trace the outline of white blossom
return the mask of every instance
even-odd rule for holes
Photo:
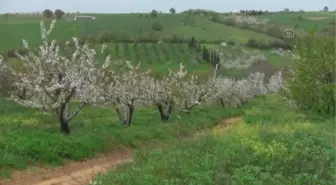
[[[283,81],[282,72],[280,71],[278,72],[272,76],[270,77],[269,82],[267,85],[267,87],[269,91],[269,92],[274,93],[278,92],[283,86]]]
[[[46,30],[42,20],[41,25],[41,32],[42,44],[39,46],[40,50],[37,54],[30,50],[26,56],[18,55],[23,62],[23,71],[13,73],[18,80],[14,85],[16,89],[20,89],[31,95],[29,98],[19,98],[13,93],[11,99],[25,106],[36,108],[39,108],[45,111],[55,111],[56,115],[63,119],[63,122],[68,122],[79,112],[83,105],[91,101],[97,94],[95,85],[99,79],[97,76],[99,73],[96,67],[97,62],[95,58],[96,53],[94,49],[89,48],[88,44],[80,46],[77,39],[73,38],[75,50],[70,58],[63,56],[61,51],[55,40],[48,42],[47,39],[55,25],[55,21],[51,23],[49,30]],[[76,111],[70,114],[69,110],[70,102],[75,98],[81,102],[81,103]],[[28,46],[28,42],[24,40],[23,42],[26,48]]]

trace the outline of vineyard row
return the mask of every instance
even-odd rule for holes
[[[110,43],[106,46],[108,46],[108,50],[113,60],[118,59],[122,59],[132,61],[139,61],[147,63],[154,63],[152,62],[161,63],[170,61],[173,62],[188,62],[191,58],[193,54],[189,49],[187,44],[160,44],[142,43],[138,44],[122,43]]]

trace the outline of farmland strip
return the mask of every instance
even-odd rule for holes
[[[135,53],[134,59],[135,57],[135,62],[139,62],[140,60],[140,53],[139,48],[137,43],[133,44],[133,49]]]
[[[168,50],[167,52],[167,47],[165,45],[161,44],[160,47],[161,52],[162,52],[166,62],[169,62],[171,60]]]
[[[157,62],[161,63],[163,61],[161,61],[159,52],[157,46],[157,44],[153,43],[152,42],[152,47],[154,52],[154,56],[156,61]]]
[[[146,63],[151,63],[151,59],[148,48],[146,43],[145,43],[141,45],[143,45],[143,47],[145,56],[146,60],[145,58]]]

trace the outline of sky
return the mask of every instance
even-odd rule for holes
[[[220,12],[226,12],[243,9],[247,9],[270,10],[275,11],[282,10],[287,7],[291,10],[322,10],[324,6],[328,6],[330,10],[335,10],[335,0],[256,0],[0,0],[0,13],[15,12],[31,12],[42,11],[45,9],[49,9],[54,10],[58,8],[66,12],[71,12],[100,13],[119,13],[142,12],[149,12],[154,9],[159,11],[168,12],[171,7],[175,8],[177,12],[183,11],[192,8],[208,9]]]

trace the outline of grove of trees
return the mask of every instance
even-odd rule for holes
[[[282,81],[274,81],[264,85],[262,73],[253,74],[247,79],[237,81],[237,80],[216,76],[216,72],[206,80],[194,75],[189,75],[181,63],[179,71],[172,71],[166,76],[160,79],[154,78],[149,71],[140,71],[139,66],[133,67],[130,62],[126,62],[125,68],[117,71],[112,70],[110,56],[107,57],[102,67],[96,67],[98,63],[95,49],[91,49],[87,43],[81,45],[76,38],[67,42],[65,48],[60,48],[55,41],[48,41],[48,36],[54,27],[56,21],[52,22],[48,31],[44,26],[43,21],[41,32],[42,43],[39,52],[36,53],[29,49],[28,42],[24,41],[24,46],[29,52],[24,56],[17,54],[23,62],[22,70],[18,71],[9,65],[2,67],[2,71],[10,72],[13,77],[11,99],[25,106],[39,109],[44,112],[54,115],[58,118],[61,133],[70,134],[69,123],[81,110],[85,106],[89,105],[102,106],[113,106],[119,117],[122,125],[130,126],[135,111],[142,106],[156,106],[163,122],[168,121],[176,108],[183,110],[187,113],[191,113],[194,108],[201,104],[213,103],[220,99],[223,106],[238,106],[256,96],[269,92],[277,91],[281,85]],[[73,103],[74,99],[80,103]],[[231,84],[229,87],[222,84]],[[102,52],[106,49],[105,44]],[[71,108],[76,105],[75,109]]]

